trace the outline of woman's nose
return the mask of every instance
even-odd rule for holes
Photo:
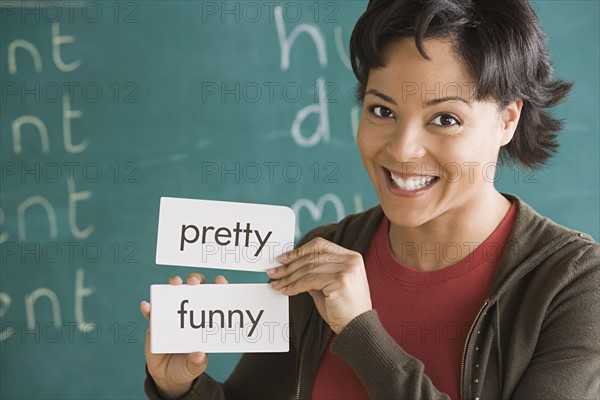
[[[390,134],[387,149],[390,155],[397,161],[402,162],[418,160],[425,156],[426,152],[424,145],[424,134],[419,126],[408,124],[402,124]]]

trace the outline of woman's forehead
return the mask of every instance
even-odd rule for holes
[[[430,98],[445,96],[459,96],[471,99],[475,91],[475,82],[470,76],[461,62],[457,57],[451,42],[437,39],[429,39],[424,42],[425,49],[430,58],[426,60],[418,50],[412,38],[405,38],[391,43],[385,48],[383,53],[384,67],[370,69],[368,87],[376,87],[380,90],[386,91],[407,93],[414,92]]]

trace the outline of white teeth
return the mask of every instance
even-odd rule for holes
[[[396,176],[390,172],[392,180],[400,189],[404,190],[408,190],[412,191],[421,189],[429,185],[435,178],[435,176],[424,176],[417,178],[413,178],[406,180]]]

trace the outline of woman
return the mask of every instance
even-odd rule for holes
[[[559,103],[572,85],[552,78],[552,70],[538,21],[527,0],[478,2],[454,0],[398,1],[372,0],[354,30],[350,46],[354,72],[358,79],[358,97],[364,104],[357,140],[362,158],[382,205],[334,224],[317,228],[305,236],[294,251],[280,257],[281,267],[269,271],[272,288],[290,296],[291,352],[283,354],[246,354],[224,385],[204,374],[208,359],[202,352],[188,355],[152,355],[146,350],[148,373],[145,389],[150,398],[374,398],[378,399],[597,398],[600,394],[600,297],[600,247],[590,237],[558,225],[538,214],[516,196],[499,193],[492,184],[498,157],[532,168],[540,168],[557,147],[556,134],[561,124],[543,109]],[[201,283],[204,277],[192,272],[186,283]],[[142,312],[149,317],[149,303],[142,303]],[[170,283],[182,284],[177,276]]]

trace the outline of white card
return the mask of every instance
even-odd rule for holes
[[[288,297],[271,288],[269,284],[201,284],[199,285],[151,285],[151,318],[150,323],[151,339],[150,348],[152,353],[186,353],[195,351],[212,352],[289,352],[289,320]]]
[[[241,270],[248,271],[264,271],[271,267],[280,265],[274,257],[292,249],[294,245],[295,215],[289,207],[257,204],[173,198],[163,197],[160,204],[156,258],[156,264]]]

